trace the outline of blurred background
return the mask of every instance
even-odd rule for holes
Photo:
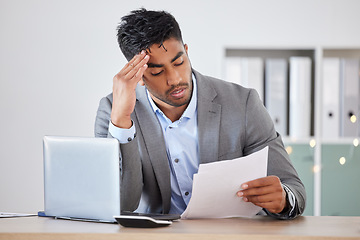
[[[360,168],[359,151],[350,139],[336,138],[321,145],[322,135],[316,128],[321,126],[321,117],[316,118],[316,110],[322,94],[321,64],[324,57],[333,53],[332,49],[359,54],[360,44],[360,1],[356,0],[222,0],[174,1],[156,0],[150,1],[96,0],[0,0],[0,212],[23,212],[32,213],[43,209],[43,172],[42,139],[44,135],[83,136],[92,136],[97,107],[100,99],[112,91],[112,78],[122,68],[126,61],[119,49],[116,39],[116,28],[122,16],[137,8],[143,7],[154,10],[166,10],[174,15],[181,27],[184,41],[188,44],[190,59],[194,68],[203,74],[221,78],[226,75],[226,62],[229,57],[240,57],[244,50],[251,49],[251,56],[264,54],[268,50],[301,50],[312,59],[312,92],[313,124],[311,134],[300,142],[285,135],[285,142],[293,162],[306,186],[309,197],[306,215],[360,215],[359,173]],[[341,156],[349,160],[346,170],[338,161]]]

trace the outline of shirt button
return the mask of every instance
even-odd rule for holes
[[[189,192],[185,192],[185,196],[188,196],[189,194]]]
[[[177,163],[179,162],[179,159],[176,159],[174,160],[176,164]]]
[[[128,142],[132,141],[132,138],[130,137],[126,140],[128,140]]]

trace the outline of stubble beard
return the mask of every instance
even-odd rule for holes
[[[191,83],[181,83],[175,86],[173,86],[168,90],[165,93],[165,95],[160,95],[156,93],[154,95],[154,92],[149,89],[148,89],[154,97],[167,104],[174,107],[180,107],[185,105],[189,103],[191,99],[193,90],[193,85],[192,80],[189,82]],[[172,100],[170,94],[173,90],[179,87],[183,87],[184,86],[186,87],[186,91],[189,91],[189,93],[181,102],[175,101]],[[193,79],[192,78],[190,74],[190,79]]]

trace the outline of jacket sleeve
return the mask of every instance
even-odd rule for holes
[[[291,162],[288,154],[285,149],[280,135],[276,132],[272,120],[255,90],[251,90],[248,97],[246,111],[246,145],[244,149],[244,154],[247,155],[259,150],[266,146],[269,146],[268,165],[268,175],[274,175],[279,177],[283,185],[287,186],[295,196],[295,207],[291,215],[284,213],[284,215],[279,215],[267,214],[280,219],[289,219],[294,218],[303,213],[305,206],[306,195],[304,186]]]
[[[121,205],[120,207],[122,211],[132,211],[136,210],[139,204],[140,199],[143,185],[142,174],[142,169],[138,145],[136,137],[128,143],[124,144],[119,143],[120,147],[120,155],[119,159],[120,163],[120,171],[121,175],[120,184],[120,193]],[[112,104],[111,97],[108,96],[101,99],[97,112],[94,129],[95,137],[112,138],[111,134],[109,132],[109,125],[111,113]]]

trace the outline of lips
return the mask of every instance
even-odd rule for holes
[[[184,97],[186,90],[186,88],[178,88],[174,90],[169,94],[173,97],[176,98],[180,98]]]

